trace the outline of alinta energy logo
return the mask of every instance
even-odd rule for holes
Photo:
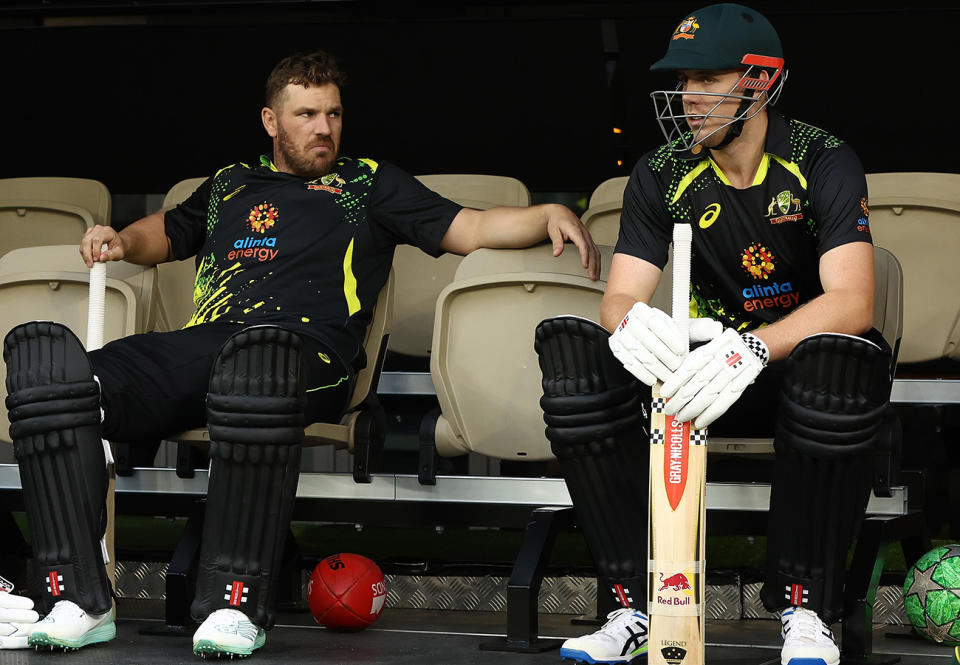
[[[774,257],[773,253],[763,245],[758,243],[753,243],[741,252],[741,264],[745,271],[752,277],[756,279],[768,279],[769,275],[775,270]]]
[[[860,206],[863,214],[857,221],[857,230],[860,232],[870,233],[868,217],[869,219],[869,211],[867,198],[863,197],[860,202]]]
[[[757,280],[771,280],[766,284],[759,284],[742,289],[742,295],[744,299],[743,309],[748,312],[774,308],[788,309],[797,306],[800,298],[799,293],[794,292],[791,282],[776,282],[769,279],[775,270],[775,256],[770,250],[760,243],[753,243],[741,252],[741,265],[750,276]]]
[[[268,230],[274,229],[279,219],[279,212],[276,206],[267,202],[255,206],[249,211],[245,226],[254,234],[234,241],[233,250],[227,253],[227,260],[233,261],[243,258],[255,259],[260,262],[272,261],[277,255],[279,250],[275,249],[277,241],[277,237],[266,235]]]
[[[249,226],[252,231],[262,234],[275,225],[279,217],[279,213],[276,207],[272,204],[265,202],[256,206],[250,210],[247,221]]]

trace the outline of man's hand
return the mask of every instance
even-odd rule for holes
[[[659,381],[667,381],[681,364],[689,345],[670,316],[658,309],[650,307],[642,302],[637,302],[626,315],[609,339],[609,345],[614,355],[638,380],[650,386]],[[708,319],[693,319],[690,323],[690,341],[709,341],[722,333],[722,324]]]
[[[705,428],[724,413],[755,379],[766,365],[769,354],[764,342],[749,333],[738,335],[735,330],[728,328],[717,338],[690,353],[675,372],[662,386],[661,395],[670,398],[664,412],[682,422],[695,420],[694,427]]]
[[[553,256],[558,256],[563,252],[565,241],[571,241],[576,245],[579,251],[582,266],[586,269],[591,280],[598,280],[600,276],[601,266],[600,252],[589,233],[578,217],[569,209],[561,205],[549,205],[547,209],[547,233],[553,245]]]
[[[79,251],[87,267],[92,268],[95,262],[119,261],[125,257],[125,247],[119,232],[108,226],[95,225],[87,230],[80,243]],[[104,251],[100,250],[105,243],[108,248]]]
[[[39,620],[39,615],[33,608],[33,601],[29,598],[13,594],[13,585],[0,576],[0,649],[6,649],[27,648],[27,641],[34,626]]]

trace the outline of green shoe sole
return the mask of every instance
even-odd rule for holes
[[[265,631],[260,630],[252,647],[248,649],[220,645],[212,640],[200,640],[193,645],[193,650],[194,654],[204,658],[208,656],[220,656],[225,655],[229,656],[248,657],[256,650],[263,646],[265,642]]]
[[[29,647],[40,649],[46,647],[50,649],[75,650],[95,643],[108,642],[116,637],[116,627],[114,621],[110,622],[92,629],[76,640],[72,640],[55,637],[43,632],[36,632],[31,635],[28,643]]]

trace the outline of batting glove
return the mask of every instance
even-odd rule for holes
[[[649,386],[669,379],[680,365],[689,347],[689,343],[683,336],[671,317],[661,310],[649,306],[642,302],[637,302],[626,315],[609,339],[610,348],[616,358],[639,380]],[[722,323],[707,319],[693,319],[690,323],[690,342],[711,341],[723,331]]]
[[[738,336],[735,330],[728,328],[717,338],[691,352],[676,371],[662,386],[661,395],[669,398],[664,412],[682,422],[693,421],[696,428],[705,428],[726,412],[765,367],[769,358],[769,352],[763,341],[748,332]]]
[[[28,639],[33,628],[39,619],[38,613],[33,610],[33,601],[29,598],[13,594],[14,585],[0,576],[0,649],[8,649],[27,648]]]

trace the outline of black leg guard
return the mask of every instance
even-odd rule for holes
[[[269,629],[274,623],[275,575],[279,572],[298,482],[303,427],[304,393],[300,378],[300,337],[289,331],[271,326],[260,326],[240,331],[225,342],[212,368],[207,406],[211,448],[211,467],[196,594],[190,613],[200,622],[216,609],[229,608],[241,610],[257,625]]]
[[[3,356],[7,366],[6,385],[11,437],[19,466],[43,613],[49,611],[58,600],[71,600],[91,614],[101,614],[112,609],[111,589],[106,573],[101,542],[106,526],[106,498],[108,478],[100,429],[99,387],[94,380],[89,359],[77,336],[60,324],[35,321],[15,327],[5,338]]]
[[[572,499],[576,516],[602,579],[609,580],[610,592],[617,605],[641,608],[644,603],[647,548],[647,506],[648,450],[642,387],[609,351],[607,331],[592,321],[574,317],[558,317],[545,320],[537,327],[535,347],[539,357],[544,395],[540,401],[547,427],[546,431]]]
[[[891,387],[889,350],[857,337],[825,333],[802,340],[787,359],[775,440],[777,455],[769,521],[767,578],[760,597],[771,612],[798,604],[817,612],[828,624],[841,618],[846,557],[866,510],[874,474],[874,456],[890,420],[885,419]]]

